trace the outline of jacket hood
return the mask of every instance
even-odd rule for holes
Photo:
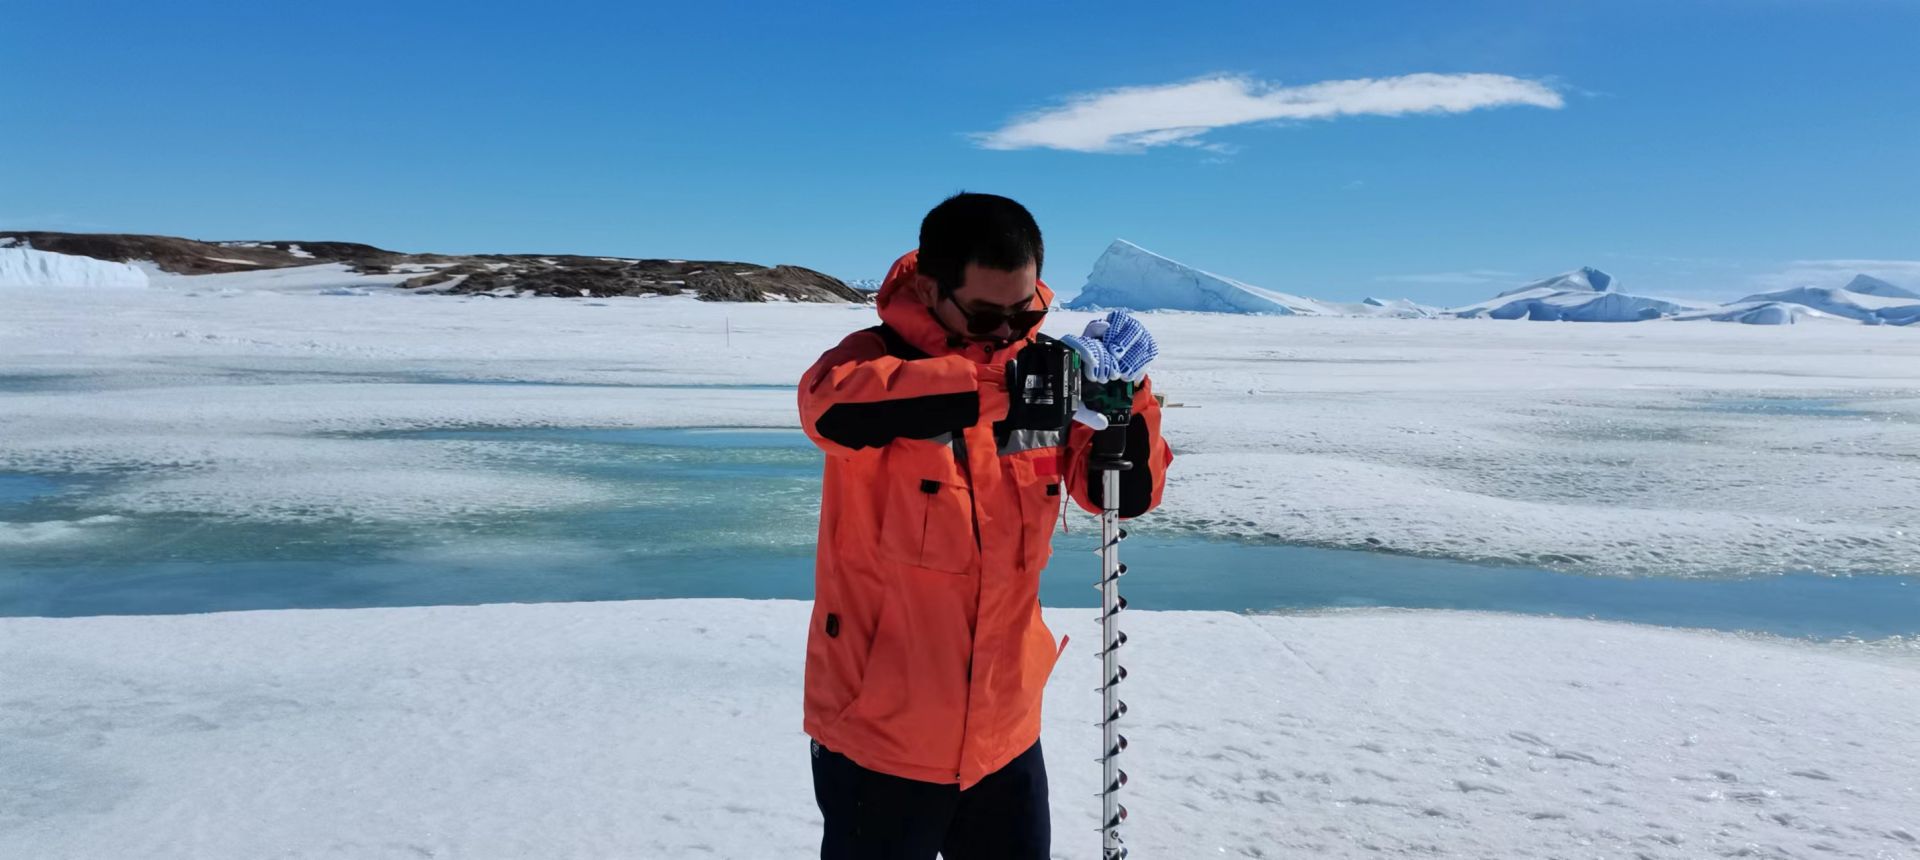
[[[987,344],[958,340],[950,335],[912,291],[912,285],[917,272],[917,249],[908,252],[895,261],[883,282],[876,298],[876,307],[882,321],[914,346],[933,356],[960,354],[984,363],[999,357],[1009,357],[1028,343],[1044,324],[1044,320],[1025,336],[998,350],[991,350]],[[1050,307],[1054,297],[1053,291],[1042,281],[1037,281],[1035,299],[1039,307]]]

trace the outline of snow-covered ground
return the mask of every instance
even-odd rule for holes
[[[786,858],[810,856],[819,832],[798,716],[806,604],[796,602],[693,600],[0,621],[0,856],[54,860],[106,858]],[[1842,857],[1911,858],[1920,844],[1920,664],[1894,656],[1620,624],[1449,613],[1369,613],[1271,617],[1210,613],[1129,613],[1126,834],[1138,857]],[[1075,643],[1050,683],[1043,740],[1051,773],[1056,858],[1097,856],[1096,659]],[[1049,624],[1064,632],[1093,629],[1092,611],[1050,611]]]
[[[815,824],[798,721],[804,603],[714,600],[0,620],[0,857],[805,857]],[[1920,671],[1910,642],[1815,644],[1593,622],[1471,614],[1379,612],[1275,617],[1129,613],[1130,839],[1142,856],[1902,857],[1920,850]],[[1159,313],[1146,320],[1164,344],[1156,377],[1179,460],[1155,528],[1647,575],[1915,572],[1920,553],[1920,337],[1897,327],[1534,324]],[[0,522],[0,537],[85,543],[152,512],[275,520],[341,518],[406,523],[469,510],[550,510],[595,502],[592,483],[497,470],[450,447],[340,433],[450,426],[794,426],[791,382],[816,354],[873,318],[867,307],[419,296],[319,266],[260,290],[248,275],[165,281],[147,290],[0,290],[0,473],[114,472],[125,479],[74,522]],[[1046,730],[1060,857],[1094,856],[1092,652],[1074,643],[1053,682]],[[1090,613],[1057,610],[1057,631],[1092,630]],[[1075,332],[1092,314],[1059,312],[1048,330]]]

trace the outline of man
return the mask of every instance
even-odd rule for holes
[[[1087,465],[1092,429],[1075,423],[1070,433],[996,428],[1009,414],[1004,365],[1033,342],[1053,294],[1039,279],[1044,253],[1040,231],[1027,210],[1007,197],[962,193],[939,204],[922,221],[919,248],[895,262],[876,299],[883,325],[853,333],[819,359],[799,384],[799,409],[805,431],[826,453],[813,615],[807,650],[804,730],[811,736],[816,799],[825,819],[822,858],[1041,860],[1049,854],[1050,830],[1046,775],[1039,744],[1042,689],[1065,644],[1044,625],[1037,594],[1064,494],[1098,514],[1103,488]],[[1129,336],[1101,338],[1107,323],[1097,323],[1074,344],[1091,368],[1139,381],[1127,437],[1134,468],[1122,473],[1121,516],[1134,517],[1158,505],[1171,452],[1158,433],[1160,413],[1143,371],[1156,349],[1139,322],[1118,313],[1107,318]]]

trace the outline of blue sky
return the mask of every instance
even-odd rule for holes
[[[0,228],[148,232],[216,239],[347,239],[410,251],[582,253],[785,261],[851,278],[874,277],[914,241],[919,216],[960,188],[1013,195],[1035,211],[1049,240],[1048,280],[1071,293],[1113,237],[1261,286],[1338,300],[1376,294],[1450,305],[1583,264],[1610,270],[1632,291],[1725,298],[1795,281],[1837,281],[1857,269],[1920,285],[1920,1],[1795,0],[1322,3],[873,4],[823,11],[808,4],[669,3],[76,2],[12,4],[0,65],[0,161],[12,166],[0,195]]]

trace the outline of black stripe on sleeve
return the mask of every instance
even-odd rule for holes
[[[927,439],[974,425],[980,412],[978,391],[962,392],[859,403],[842,403],[829,407],[816,422],[815,429],[823,437],[837,444],[850,448],[881,447],[898,438]]]

